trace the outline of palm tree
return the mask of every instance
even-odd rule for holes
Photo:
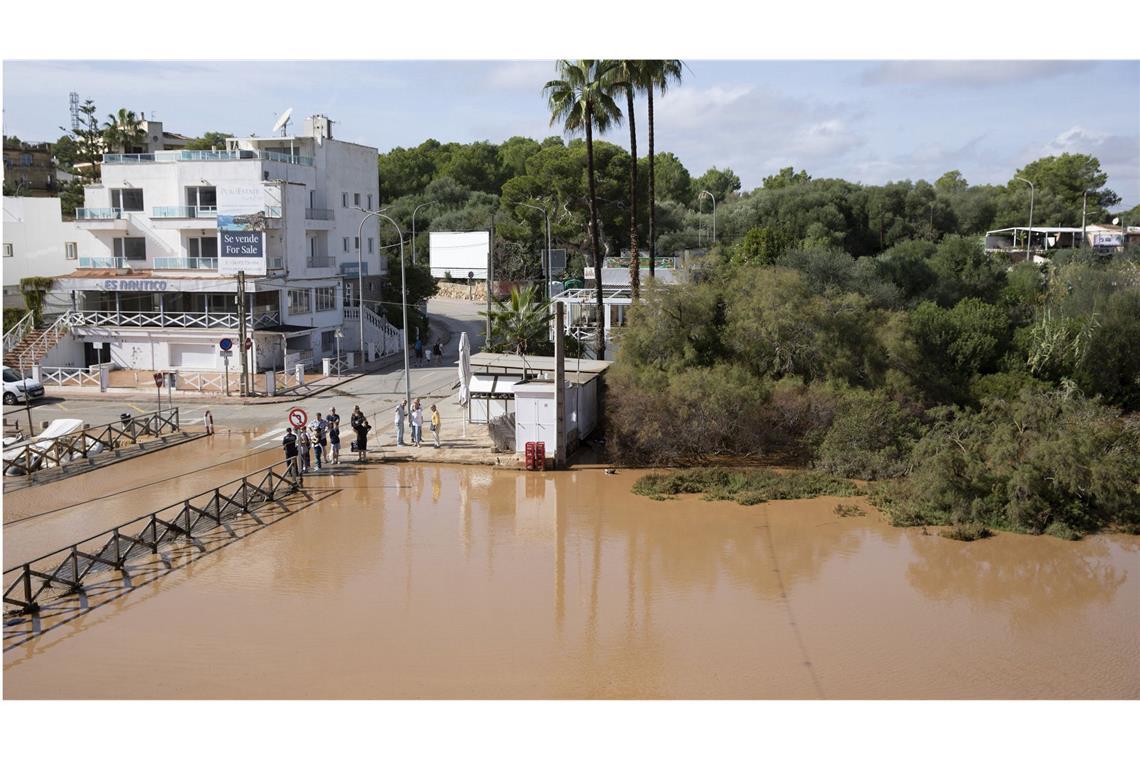
[[[103,129],[103,138],[108,148],[118,146],[124,154],[144,136],[140,120],[133,111],[120,108],[116,114],[109,114],[108,119]]]
[[[655,63],[641,60],[618,60],[615,72],[615,76],[626,95],[628,119],[629,123],[631,160],[630,165],[630,250],[631,254],[630,279],[632,299],[634,303],[639,302],[640,288],[640,262],[638,242],[638,233],[637,176],[638,172],[634,99],[637,90],[653,86],[648,79],[648,64]]]
[[[537,286],[530,286],[524,289],[512,288],[509,298],[495,301],[494,308],[489,312],[481,312],[480,316],[490,316],[493,334],[504,344],[519,355],[525,354],[529,344],[540,341],[546,337],[547,326],[552,316],[546,304],[541,300]]]
[[[655,276],[656,232],[655,213],[656,209],[655,198],[654,147],[654,90],[659,89],[663,94],[671,82],[681,82],[682,63],[679,59],[645,61],[645,86],[648,104],[648,148],[649,170],[649,200],[650,210],[648,235],[649,239],[649,274],[651,278]]]
[[[560,78],[548,82],[544,87],[552,117],[550,124],[561,123],[567,132],[584,131],[586,139],[591,243],[595,273],[598,328],[595,351],[597,359],[604,359],[605,349],[604,318],[604,301],[601,276],[602,264],[599,244],[595,173],[593,151],[593,132],[596,127],[599,133],[621,122],[621,111],[612,97],[615,87],[613,74],[618,62],[598,60],[559,60],[557,65]]]

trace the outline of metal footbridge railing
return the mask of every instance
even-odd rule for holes
[[[168,570],[172,566],[163,551],[183,549],[207,553],[206,543],[237,538],[234,528],[252,522],[255,529],[267,523],[258,513],[274,508],[287,516],[295,511],[281,501],[300,490],[302,483],[296,471],[296,464],[282,462],[137,518],[51,553],[5,570],[3,599],[6,646],[10,636],[26,638],[42,631],[37,621],[19,620],[20,615],[36,618],[60,602],[78,597],[77,611],[89,609],[88,595],[111,588],[117,591],[131,587],[132,574],[147,572],[145,563],[158,557]]]

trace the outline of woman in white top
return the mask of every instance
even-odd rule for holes
[[[415,446],[419,447],[422,441],[423,409],[418,399],[414,402],[412,414],[412,421],[413,441]]]

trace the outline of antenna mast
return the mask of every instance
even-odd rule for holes
[[[79,96],[77,92],[73,91],[69,93],[69,101],[71,120],[71,126],[73,131],[78,131],[81,127],[79,112]]]

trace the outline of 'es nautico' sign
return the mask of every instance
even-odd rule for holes
[[[103,289],[107,291],[135,291],[160,292],[168,290],[169,286],[168,281],[162,280],[138,279],[108,279],[103,281]]]

